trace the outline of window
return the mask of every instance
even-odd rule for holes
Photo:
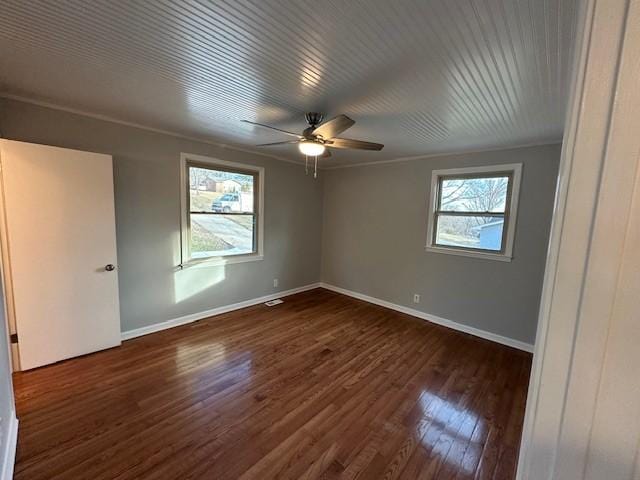
[[[263,168],[228,162],[200,156],[183,154],[181,161],[182,165],[182,263],[207,261],[217,263],[239,262],[262,259],[262,214]]]
[[[514,235],[518,195],[521,173],[521,164],[441,170],[432,171],[431,204],[428,225],[427,251],[479,257],[507,261],[511,261]]]

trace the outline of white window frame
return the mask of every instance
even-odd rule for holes
[[[522,163],[474,167],[457,168],[436,170],[432,171],[430,196],[428,207],[428,219],[426,251],[436,253],[440,253],[493,260],[510,262],[512,258],[517,216],[519,194],[522,172]],[[434,228],[436,212],[438,205],[440,178],[487,174],[487,176],[496,175],[502,173],[510,173],[512,182],[510,198],[505,210],[506,235],[504,237],[504,247],[502,252],[491,252],[460,247],[435,245]]]
[[[181,267],[192,265],[212,266],[263,260],[264,236],[264,181],[265,173],[264,168],[248,164],[226,161],[215,158],[195,154],[181,153],[180,160],[180,197],[181,219]],[[189,244],[190,233],[189,216],[189,193],[187,172],[188,162],[194,162],[207,165],[214,169],[218,167],[224,170],[234,169],[256,173],[258,182],[257,209],[253,212],[256,217],[256,251],[252,253],[191,259]]]

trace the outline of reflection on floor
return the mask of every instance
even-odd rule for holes
[[[362,479],[509,479],[514,477],[531,355],[423,322],[417,319],[321,289],[287,297],[284,304],[273,307],[257,306],[125,342],[124,346],[14,376],[20,427],[16,479],[273,479],[357,478]]]

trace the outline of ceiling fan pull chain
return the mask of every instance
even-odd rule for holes
[[[308,155],[305,155],[305,175],[309,174],[308,173]]]
[[[314,175],[314,179],[317,178],[317,167],[318,161],[318,157],[316,154],[315,159]]]

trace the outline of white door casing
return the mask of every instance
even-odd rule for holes
[[[603,480],[640,480],[640,347],[640,167],[640,90],[638,86],[640,71],[640,0],[589,0],[584,3],[581,42],[561,161],[559,191],[545,278],[536,346],[517,478],[523,480]]]
[[[107,271],[106,264],[117,266],[112,157],[106,155],[6,140],[0,140],[5,228],[5,250],[9,265],[7,282],[10,286],[13,322],[18,333],[20,369],[24,370],[118,345],[120,341],[120,329],[117,270]]]

